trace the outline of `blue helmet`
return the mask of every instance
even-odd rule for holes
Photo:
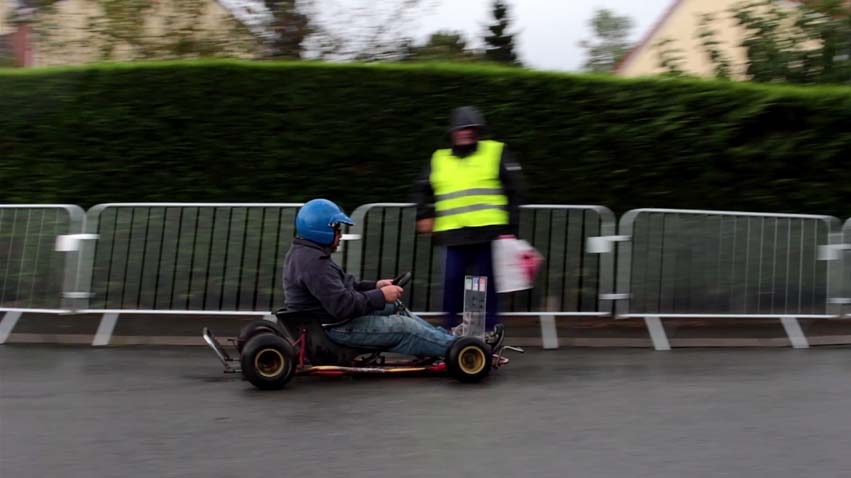
[[[344,213],[342,209],[336,204],[326,199],[315,199],[306,203],[299,211],[296,218],[296,231],[298,236],[321,245],[331,245],[334,241],[335,234],[334,230],[334,226],[338,224],[343,224],[354,225],[354,221]]]

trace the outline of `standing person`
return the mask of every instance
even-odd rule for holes
[[[494,282],[491,242],[503,235],[517,236],[519,209],[522,199],[522,185],[521,168],[509,153],[504,143],[482,138],[486,125],[482,114],[476,107],[464,106],[451,111],[449,132],[452,147],[435,151],[425,172],[416,185],[417,219],[417,231],[424,234],[431,233],[435,244],[445,247],[446,254],[443,309],[447,316],[447,327],[454,327],[460,322],[459,315],[463,308],[464,278],[470,269],[473,275],[487,276],[486,329],[490,332],[499,322],[498,301]]]

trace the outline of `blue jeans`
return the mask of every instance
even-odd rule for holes
[[[384,310],[354,319],[344,325],[327,330],[327,336],[334,342],[342,346],[357,347],[361,346],[386,348],[390,352],[414,356],[444,356],[452,342],[457,339],[446,330],[432,325],[421,318],[414,315],[394,315],[395,306],[389,304]]]

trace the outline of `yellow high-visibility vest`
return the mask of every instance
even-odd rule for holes
[[[508,199],[503,190],[499,175],[500,162],[504,144],[496,141],[486,140],[478,143],[477,151],[471,155],[464,158],[459,158],[453,155],[451,149],[436,150],[432,157],[430,180],[435,196],[435,216],[434,233],[469,227],[476,227],[509,224],[509,215],[507,209]]]

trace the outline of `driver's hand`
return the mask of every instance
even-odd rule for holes
[[[401,287],[396,286],[392,285],[389,285],[384,287],[380,288],[384,296],[386,303],[390,304],[394,303],[401,298],[404,291]]]
[[[376,284],[376,288],[381,289],[387,286],[393,285],[393,279],[386,279],[382,280],[378,280]]]

